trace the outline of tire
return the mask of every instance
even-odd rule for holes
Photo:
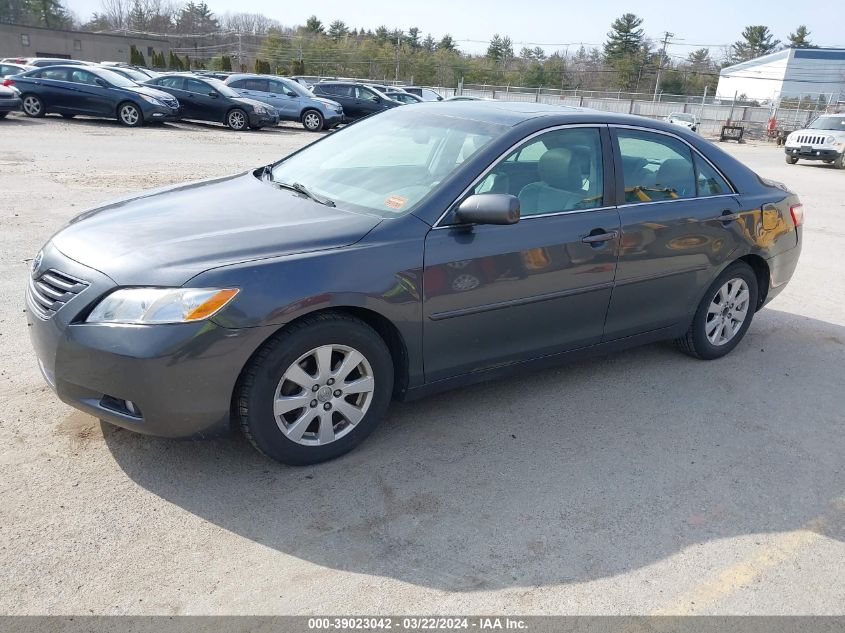
[[[845,154],[840,154],[833,162],[833,167],[836,169],[841,169],[845,168]]]
[[[293,466],[314,464],[335,458],[351,450],[372,432],[387,410],[393,390],[393,362],[385,342],[371,327],[356,318],[338,314],[324,314],[305,318],[278,333],[259,350],[244,370],[236,392],[237,420],[245,436],[258,450],[276,461]],[[361,360],[350,370],[344,368],[344,360],[354,364],[360,354]],[[354,383],[359,392],[346,392],[344,388]],[[318,349],[324,360],[322,369],[317,360]],[[290,398],[289,402],[279,407],[280,398]]]
[[[786,157],[785,155],[785,162],[790,165],[794,165],[798,162],[798,158],[796,157],[791,156],[787,155]]]
[[[306,130],[312,132],[317,132],[323,130],[324,126],[324,117],[320,112],[314,109],[310,109],[303,112],[301,116],[301,123]]]
[[[74,114],[64,113],[61,116],[66,119],[72,119],[76,116]]]
[[[131,102],[124,102],[119,104],[117,110],[117,117],[120,123],[128,127],[138,127],[144,124],[143,114],[139,107],[135,104]]]
[[[692,323],[684,336],[676,340],[677,345],[687,354],[699,359],[710,360],[722,357],[734,349],[743,338],[750,325],[757,306],[758,289],[756,273],[746,263],[738,261],[732,264],[720,274],[708,289],[697,309]],[[743,307],[742,319],[736,318]],[[723,303],[727,304],[720,311],[719,306]]]
[[[22,108],[26,116],[34,118],[41,118],[45,116],[46,112],[46,108],[41,98],[33,94],[25,94],[22,98]]]
[[[231,130],[241,131],[247,129],[249,125],[249,120],[245,111],[238,108],[236,108],[229,111],[226,116],[226,124]]]

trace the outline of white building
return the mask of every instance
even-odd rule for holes
[[[721,70],[716,97],[723,100],[731,100],[737,95],[763,102],[771,101],[781,97],[821,96],[834,103],[845,99],[845,48],[794,48],[776,52],[745,62],[726,67]]]

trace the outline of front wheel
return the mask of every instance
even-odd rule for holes
[[[308,110],[302,114],[301,120],[302,124],[305,129],[312,132],[316,132],[322,130],[324,126],[324,119],[321,113],[315,110]]]
[[[799,158],[787,155],[786,157],[785,155],[785,162],[788,164],[793,165],[797,163]]]
[[[22,105],[25,115],[34,118],[39,118],[44,117],[46,113],[46,109],[42,100],[37,96],[32,94],[28,94],[23,97],[23,101]]]
[[[722,272],[708,289],[699,305],[692,323],[685,336],[675,341],[683,351],[696,358],[707,360],[715,359],[726,355],[738,345],[749,327],[756,309],[758,293],[757,279],[753,270],[746,263],[737,261]]]
[[[127,102],[121,104],[118,108],[118,120],[123,124],[129,127],[137,127],[143,124],[143,116],[138,106],[133,103]]]
[[[833,167],[836,169],[841,169],[845,168],[845,154],[840,154],[833,162]]]
[[[393,389],[393,362],[385,342],[371,327],[356,318],[339,314],[326,314],[306,318],[283,330],[259,351],[245,370],[237,391],[237,413],[242,431],[256,448],[273,459],[289,465],[308,465],[332,459],[349,451],[366,438],[375,428],[387,409]]]
[[[240,109],[233,109],[227,114],[226,121],[227,126],[231,129],[238,131],[245,130],[248,126],[248,118],[246,112]]]

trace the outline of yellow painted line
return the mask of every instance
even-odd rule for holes
[[[727,568],[686,594],[682,594],[672,605],[655,610],[649,615],[690,615],[703,612],[704,608],[713,604],[755,581],[766,571],[783,563],[800,551],[825,538],[820,533],[831,521],[826,513],[811,520],[796,530],[776,535],[761,553]],[[834,510],[841,512],[845,505],[845,499],[840,498],[833,501]]]

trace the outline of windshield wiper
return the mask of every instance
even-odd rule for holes
[[[331,199],[317,195],[300,183],[296,182],[292,183],[285,183],[273,181],[276,186],[292,190],[306,196],[314,201],[329,207],[336,207],[335,203]]]

